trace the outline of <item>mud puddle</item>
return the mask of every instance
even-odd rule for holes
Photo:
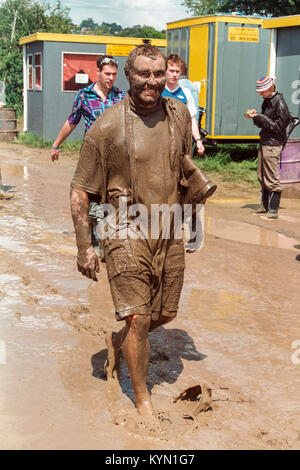
[[[299,252],[299,247],[300,239],[291,238],[281,233],[276,232],[274,229],[271,229],[244,222],[230,221],[219,218],[217,219],[208,216],[206,219],[205,228],[205,232],[216,237],[243,243],[247,243],[257,245],[269,247],[278,248]],[[297,219],[285,216],[285,219],[293,222],[297,222]],[[284,216],[280,216],[282,220]]]
[[[202,250],[186,257],[185,282],[177,319],[169,325],[150,334],[151,352],[147,385],[152,395],[153,403],[166,429],[165,435],[154,436],[140,429],[133,401],[132,385],[123,358],[120,371],[121,391],[113,396],[103,375],[103,368],[107,353],[104,338],[106,330],[118,331],[120,324],[115,322],[109,287],[103,265],[96,284],[86,280],[76,270],[74,231],[69,208],[69,185],[74,169],[74,160],[64,158],[56,165],[51,164],[47,151],[31,149],[15,152],[14,146],[7,144],[0,157],[3,182],[17,192],[13,200],[0,202],[0,308],[1,340],[6,352],[5,364],[1,364],[0,401],[1,412],[0,439],[2,448],[21,449],[251,449],[294,449],[300,447],[299,367],[291,361],[293,342],[299,338],[299,265],[292,245],[297,238],[278,239],[280,233],[270,227],[258,227],[244,220],[244,213],[251,209],[241,209],[248,202],[238,193],[228,192],[223,203],[208,204],[205,210],[207,235]],[[200,414],[196,421],[183,418],[194,403],[173,402],[182,392],[203,382],[209,384],[212,390],[212,409]],[[296,206],[289,200],[284,216],[291,219],[285,221],[296,226]],[[233,225],[216,211],[234,207]]]

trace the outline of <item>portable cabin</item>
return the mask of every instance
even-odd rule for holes
[[[300,15],[292,15],[290,16],[265,19],[263,22],[263,28],[267,30],[271,31],[271,43],[269,65],[269,75],[276,78],[276,88],[282,93],[291,113],[300,119]],[[300,183],[300,124],[293,131],[287,144],[282,154],[282,158],[280,168],[280,181],[283,183]]]
[[[215,14],[213,15],[194,17],[173,22],[167,23],[167,54],[178,53],[188,65],[190,81],[197,82],[200,89],[199,100],[199,106],[206,108],[205,120],[202,125],[208,132],[208,139],[220,141],[240,140],[254,142],[258,141],[258,129],[251,121],[242,116],[248,108],[260,109],[261,99],[255,91],[255,83],[258,78],[267,74],[268,70],[270,42],[270,30],[262,28],[263,18],[237,15],[227,15]]]
[[[128,87],[128,82],[125,76],[124,67],[129,52],[137,45],[147,42],[157,46],[165,53],[166,40],[88,35],[60,34],[45,33],[37,33],[20,39],[20,43],[23,47],[24,117],[24,131],[29,131],[41,137],[45,140],[53,140],[57,135],[61,127],[71,112],[76,92],[96,80],[96,62],[98,57],[105,54],[112,55],[118,62],[118,71],[116,86],[127,91]],[[84,133],[84,123],[83,118],[69,138],[71,140],[81,139]]]
[[[272,18],[263,20],[263,28],[271,32],[271,43],[269,63],[269,75],[276,78],[276,87],[283,95],[291,113],[296,116],[300,117],[300,15],[292,15],[292,16]],[[295,138],[300,138],[300,126],[297,126],[291,135]]]

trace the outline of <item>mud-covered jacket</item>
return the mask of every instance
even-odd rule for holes
[[[260,143],[263,145],[277,146],[282,145],[285,137],[285,130],[289,122],[289,118],[290,114],[285,101],[281,93],[276,92],[272,97],[264,99],[262,106],[261,114],[257,114],[253,119],[254,124],[260,128],[261,128],[260,137]]]
[[[153,164],[147,173],[141,164],[137,152],[141,140],[146,139],[146,134],[137,134],[134,127],[129,95],[127,94],[125,99],[111,107],[100,116],[86,133],[80,153],[78,164],[72,181],[71,186],[96,196],[100,196],[101,202],[112,204],[118,209],[120,196],[126,196],[129,204],[140,203],[147,205],[153,203],[153,194],[149,189],[148,180],[152,186],[156,185],[156,192],[157,204],[166,203],[170,205],[177,203],[193,204],[200,203],[208,197],[215,191],[216,187],[202,171],[197,166],[191,158],[192,146],[192,131],[190,114],[186,106],[178,100],[171,98],[161,98],[161,104],[165,111],[165,118],[168,124],[169,142],[168,154],[165,155],[164,170],[158,171],[157,157],[153,155]],[[151,150],[151,140],[148,145]]]

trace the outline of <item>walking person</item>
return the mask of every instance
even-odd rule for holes
[[[78,270],[85,276],[95,281],[100,267],[89,238],[88,221],[89,199],[95,195],[101,195],[101,201],[114,209],[116,223],[113,227],[109,221],[111,234],[104,241],[107,274],[114,304],[116,319],[125,323],[116,335],[107,334],[108,360],[105,369],[108,381],[116,381],[120,355],[122,351],[131,377],[137,411],[146,423],[157,422],[146,383],[149,362],[150,346],[148,336],[149,332],[173,320],[176,316],[183,282],[184,264],[184,248],[182,239],[176,239],[173,230],[169,238],[164,237],[160,225],[158,238],[146,231],[146,237],[122,237],[124,224],[119,202],[125,199],[128,210],[137,204],[146,208],[147,227],[151,227],[151,208],[160,204],[169,207],[182,202],[180,188],[182,157],[186,157],[189,174],[199,170],[191,158],[191,117],[187,108],[181,101],[161,97],[165,85],[166,59],[158,48],[148,43],[135,48],[129,55],[125,67],[125,72],[130,84],[130,90],[123,101],[118,103],[101,116],[85,135],[77,167],[71,185],[71,206],[78,250],[77,262]],[[125,217],[128,230],[132,219]],[[204,195],[192,202],[201,202]]]

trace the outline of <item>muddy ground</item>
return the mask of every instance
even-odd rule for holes
[[[121,365],[121,391],[117,394],[110,389],[103,374],[103,366],[107,353],[104,340],[105,333],[120,326],[115,320],[109,288],[103,264],[96,284],[76,272],[74,234],[69,208],[69,185],[76,163],[77,155],[62,155],[58,163],[51,163],[47,150],[31,149],[11,143],[0,143],[0,162],[4,186],[17,194],[11,201],[0,200],[0,374],[0,403],[1,410],[0,449],[300,449],[300,222],[300,192],[288,190],[281,203],[280,218],[274,221],[264,220],[250,213],[258,206],[258,190],[247,186],[219,182],[219,189],[205,207],[205,244],[200,251],[186,256],[185,282],[177,319],[150,334],[151,354],[148,383],[164,432],[156,433],[139,425],[133,402],[133,392],[125,365]],[[184,389],[204,382],[212,388],[212,409],[201,414],[194,420],[187,418],[196,402],[173,402]]]

